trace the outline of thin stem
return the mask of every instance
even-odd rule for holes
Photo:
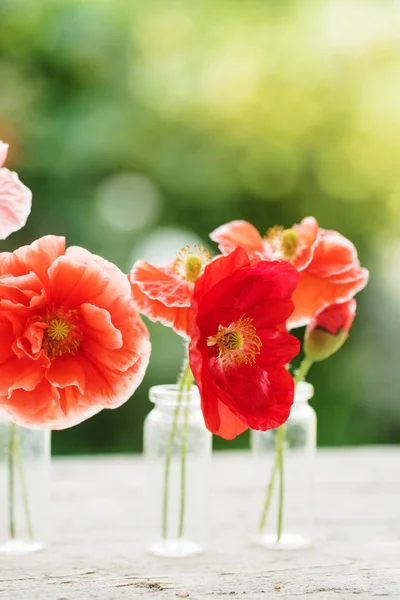
[[[186,403],[184,408],[184,412],[181,441],[181,479],[180,502],[179,522],[178,533],[178,538],[183,538],[186,501],[186,464],[187,442],[187,438],[190,404],[190,392],[193,380],[192,374],[189,368],[189,371],[186,382]]]
[[[277,535],[278,541],[282,535],[283,515],[284,491],[283,470],[284,472],[284,454],[285,428],[282,426],[278,429],[276,438],[274,462],[269,483],[267,487],[266,498],[259,525],[259,533],[261,534],[266,525],[276,479],[279,469],[279,497],[278,514]],[[309,371],[313,363],[310,359],[306,356],[301,363],[294,376],[294,383],[297,384],[305,378]]]
[[[166,539],[168,534],[168,513],[169,491],[169,486],[170,470],[173,446],[175,439],[178,426],[178,421],[183,393],[188,375],[190,372],[189,362],[186,360],[185,365],[182,371],[178,384],[178,397],[176,406],[174,411],[172,424],[168,440],[165,457],[164,480],[163,501],[162,524],[162,533],[163,539]]]
[[[267,487],[266,499],[260,521],[259,526],[259,534],[263,534],[262,533],[266,525],[269,510],[272,498],[276,476],[278,467],[277,454],[277,448],[274,454],[274,460],[272,469],[271,476],[269,483]],[[277,435],[276,442],[278,439]]]
[[[9,429],[8,463],[9,485],[9,534],[11,540],[15,539],[15,484],[14,471],[15,467],[14,462],[14,456],[16,433],[16,425],[10,422]]]
[[[20,480],[21,490],[22,499],[25,512],[26,523],[28,535],[30,540],[34,539],[33,527],[31,518],[27,488],[21,451],[19,439],[16,435],[15,444],[15,456]]]
[[[277,458],[279,470],[279,497],[278,510],[277,533],[277,541],[279,542],[282,534],[283,520],[284,498],[284,453],[285,431],[285,427],[283,424],[278,430],[277,435],[278,439],[277,452]]]
[[[294,377],[294,383],[296,384],[303,380],[305,378],[309,371],[313,363],[306,355],[299,367],[296,371]]]

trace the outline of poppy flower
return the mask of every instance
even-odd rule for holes
[[[314,217],[308,217],[290,229],[276,226],[268,230],[266,236],[262,237],[252,225],[244,221],[234,221],[220,227],[210,234],[211,239],[217,242],[221,251],[227,253],[239,246],[246,250],[250,257],[257,256],[267,259],[289,260],[300,273],[299,283],[293,295],[295,309],[287,324],[289,328],[299,327],[310,323],[311,319],[325,307],[331,304],[345,302],[350,299],[368,283],[368,271],[360,267],[356,248],[349,240],[337,232],[320,229]]]
[[[346,340],[348,335],[356,314],[356,300],[353,299],[347,302],[330,305],[316,315],[306,329],[304,341],[304,352],[311,361],[319,361],[324,360],[339,350]]]
[[[8,145],[0,141],[0,239],[5,239],[12,233],[18,230],[24,226],[30,213],[31,209],[32,195],[30,190],[24,185],[20,181],[17,174],[3,167],[8,151]]]
[[[300,276],[292,265],[284,261],[250,260],[244,249],[238,248],[228,255],[217,258],[206,267],[204,273],[196,282],[191,303],[193,312],[189,353],[190,366],[201,395],[202,410],[207,428],[212,432],[227,439],[232,439],[248,428],[265,430],[280,426],[287,420],[293,400],[294,388],[293,380],[285,366],[299,351],[299,340],[286,332],[285,322],[293,310],[291,296]]]
[[[257,257],[272,260],[277,259],[290,261],[298,270],[303,270],[311,261],[319,229],[316,219],[312,217],[306,217],[298,224],[289,229],[285,229],[281,226],[275,226],[268,229],[266,234],[263,238],[256,228],[247,221],[237,220],[223,225],[212,232],[209,237],[217,243],[221,252],[226,254],[238,247],[244,248],[250,257]]]
[[[132,297],[139,311],[145,315],[153,321],[158,321],[172,328],[178,333],[186,337],[189,335],[191,309],[190,305],[195,282],[202,274],[206,265],[211,261],[210,254],[202,247],[186,247],[179,252],[175,260],[164,266],[155,266],[144,260],[138,260],[133,266],[129,278],[131,286]]]
[[[115,408],[128,400],[142,380],[150,355],[149,335],[131,300],[130,287],[125,275],[113,264],[79,247],[65,248],[65,238],[46,235],[29,246],[21,247],[14,253],[0,253],[0,410],[13,420],[27,426],[63,429],[76,424],[106,408]]]
[[[306,269],[301,272],[299,283],[293,295],[295,310],[289,321],[288,327],[297,327],[309,324],[315,315],[319,314],[324,308],[333,304],[348,302],[361,290],[367,285],[369,274],[368,270],[360,266],[357,251],[353,243],[336,231],[320,230],[314,250],[312,259]]]

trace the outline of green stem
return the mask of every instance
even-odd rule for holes
[[[22,499],[25,512],[26,523],[28,535],[30,540],[33,540],[34,538],[33,528],[29,506],[28,494],[26,485],[26,481],[20,445],[18,437],[16,437],[15,454],[20,481]]]
[[[168,535],[168,513],[169,491],[169,484],[170,470],[173,446],[175,439],[178,426],[178,422],[184,388],[190,369],[188,361],[186,361],[178,383],[178,397],[176,406],[174,411],[172,424],[167,445],[165,458],[164,479],[163,501],[162,522],[162,533],[163,539],[166,539]]]
[[[260,521],[259,526],[259,534],[263,534],[262,533],[266,525],[268,515],[273,493],[274,487],[277,471],[278,466],[277,457],[277,449],[276,447],[274,458],[270,481],[267,487],[266,499]],[[278,439],[277,435],[276,442]]]
[[[294,383],[296,384],[303,380],[307,375],[313,363],[306,355],[299,367],[296,371],[294,377]]]
[[[261,534],[266,525],[268,515],[274,489],[276,477],[279,470],[279,479],[280,483],[279,492],[278,518],[277,531],[277,538],[280,539],[282,533],[284,494],[284,482],[283,478],[284,464],[284,453],[285,429],[282,425],[278,430],[276,438],[275,453],[273,466],[271,474],[271,478],[267,487],[266,499],[260,521],[259,528],[259,533]],[[310,359],[306,356],[301,363],[294,376],[294,383],[297,384],[305,378],[309,371],[313,363]]]
[[[285,426],[283,425],[278,429],[277,436],[277,459],[279,470],[279,499],[278,510],[277,533],[277,541],[279,542],[282,534],[283,520],[284,496],[284,453],[285,431]]]
[[[189,416],[190,406],[190,392],[193,381],[193,377],[189,368],[186,383],[186,402],[184,412],[181,441],[181,479],[180,502],[179,522],[178,533],[178,538],[182,538],[184,530],[184,523],[186,503],[186,464],[187,442],[187,436]]]
[[[283,425],[278,429],[277,452],[276,459],[279,469],[279,497],[278,510],[277,533],[277,541],[281,539],[283,524],[284,498],[284,457],[285,431],[285,426]],[[308,373],[313,363],[306,355],[295,373],[294,380],[295,385],[304,379]]]
[[[10,422],[9,429],[8,463],[9,485],[9,534],[11,540],[15,539],[15,484],[14,471],[15,467],[14,462],[14,454],[16,435],[16,425]]]

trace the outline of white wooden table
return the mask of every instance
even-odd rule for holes
[[[140,456],[112,456],[55,460],[53,470],[54,531],[52,544],[48,550],[28,557],[0,557],[0,598],[6,600],[68,600],[157,598],[169,600],[180,598],[264,600],[269,598],[356,599],[391,598],[400,600],[400,447],[377,447],[357,449],[320,450],[317,459],[317,514],[318,536],[312,549],[290,552],[268,551],[251,544],[248,538],[257,519],[250,502],[252,481],[249,474],[247,454],[234,452],[215,455],[213,467],[213,538],[211,547],[204,555],[185,559],[165,560],[147,555],[142,542],[141,494],[143,478],[143,464]]]

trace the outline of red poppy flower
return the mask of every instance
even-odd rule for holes
[[[210,260],[210,255],[203,247],[188,248],[181,249],[174,261],[164,266],[155,266],[143,260],[138,260],[133,266],[129,277],[133,299],[140,311],[153,321],[159,321],[165,325],[171,327],[178,333],[184,336],[189,336],[191,310],[190,305],[195,281],[204,271],[205,266]]]
[[[315,247],[312,260],[305,270],[301,272],[299,283],[293,295],[295,310],[289,321],[288,327],[297,327],[308,324],[314,316],[318,314],[326,307],[330,305],[349,301],[361,290],[367,285],[369,274],[367,269],[361,268],[355,245],[336,231],[320,230]]]
[[[12,233],[18,230],[24,226],[31,210],[32,195],[30,190],[24,185],[20,181],[16,173],[10,171],[3,167],[8,151],[8,145],[0,141],[0,239],[5,239]]]
[[[66,250],[64,237],[47,236],[14,252],[0,254],[0,410],[15,421],[24,425],[60,429],[72,426],[95,414],[104,408],[115,408],[128,400],[142,380],[150,356],[150,345],[148,332],[137,313],[131,298],[130,287],[125,275],[113,264],[80,248],[72,247]]]
[[[356,315],[356,299],[350,301],[338,304],[333,304],[327,307],[314,317],[305,332],[304,347],[305,354],[313,361],[319,361],[324,360],[340,349],[348,337],[349,331]]]
[[[209,237],[218,243],[221,252],[227,253],[239,246],[246,250],[249,256],[257,256],[268,259],[281,259],[290,261],[300,273],[300,281],[293,295],[295,310],[288,322],[289,329],[309,324],[311,319],[325,307],[334,303],[341,303],[350,299],[368,283],[368,271],[360,266],[355,246],[347,239],[337,232],[320,229],[316,220],[309,216],[290,229],[277,226],[268,230],[267,235],[263,238],[251,224],[244,221],[233,221],[215,230]]]
[[[299,270],[303,270],[311,261],[319,229],[317,221],[312,217],[307,217],[290,229],[285,229],[279,225],[269,229],[263,238],[254,226],[244,220],[236,220],[221,226],[210,234],[210,238],[218,244],[220,250],[225,254],[240,246],[252,257],[257,256],[268,260],[281,259],[289,261]]]
[[[196,282],[192,300],[193,314],[189,352],[190,365],[201,395],[202,408],[206,424],[210,431],[227,439],[232,439],[248,428],[264,430],[282,425],[289,416],[294,390],[293,380],[285,366],[299,351],[299,341],[285,331],[285,322],[294,309],[290,298],[299,278],[295,268],[286,261],[251,261],[245,251],[239,248],[230,254],[216,259],[207,266],[204,273]]]

